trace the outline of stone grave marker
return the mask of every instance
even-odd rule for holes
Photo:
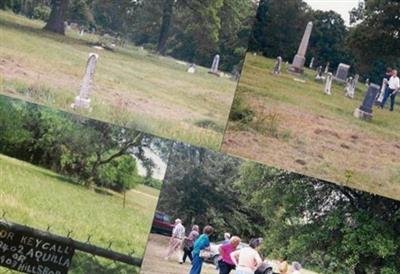
[[[309,22],[306,27],[304,34],[296,55],[293,60],[292,64],[289,68],[289,71],[292,72],[302,74],[304,71],[305,57],[307,50],[311,34],[313,27],[313,23]]]
[[[276,74],[277,75],[281,73],[282,59],[282,57],[280,56],[278,56],[274,67],[273,74]]]
[[[345,83],[348,76],[349,71],[350,67],[350,66],[346,64],[340,63],[336,71],[335,79],[336,81],[341,83]]]
[[[328,74],[326,78],[324,90],[324,93],[328,95],[331,95],[332,93],[331,88],[332,90],[332,83],[333,77],[332,73],[328,73]]]
[[[196,73],[196,65],[194,64],[190,64],[189,68],[188,68],[187,72],[192,74]]]
[[[377,85],[372,83],[371,83],[368,88],[367,92],[365,96],[361,106],[354,111],[353,115],[358,118],[364,120],[370,121],[372,119],[373,115],[373,111],[372,109],[374,105],[378,92],[379,94],[380,86]]]
[[[309,67],[311,69],[312,69],[314,65],[314,62],[315,58],[313,56],[310,62]]]
[[[322,81],[324,78],[322,74],[322,66],[319,66],[317,69],[317,73],[315,79],[319,81]]]
[[[94,53],[90,53],[89,56],[87,63],[86,70],[83,81],[81,86],[79,95],[75,98],[75,102],[70,106],[74,109],[79,108],[89,109],[91,101],[90,97],[90,93],[92,86],[95,70],[98,58],[98,55]]]
[[[219,71],[220,55],[218,54],[214,57],[212,65],[209,71],[209,73],[214,74],[218,76],[220,76]]]
[[[387,86],[388,82],[386,78],[383,78],[381,87],[380,91],[377,96],[377,100],[376,100],[378,104],[382,103],[384,96]]]
[[[327,62],[327,63],[324,70],[324,74],[328,74],[329,73],[330,63],[331,62]]]

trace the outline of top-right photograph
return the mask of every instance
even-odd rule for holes
[[[232,108],[222,147],[224,152],[273,166],[315,177],[395,199],[400,200],[400,96],[395,97],[400,91],[400,22],[398,17],[400,13],[400,2],[388,0],[375,1],[371,0],[316,1],[308,0],[261,0],[241,77]]]

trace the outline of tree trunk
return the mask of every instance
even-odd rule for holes
[[[172,21],[173,15],[174,0],[165,0],[163,11],[162,21],[160,31],[157,50],[162,55],[164,55],[166,50],[166,46]]]
[[[126,206],[126,189],[124,189],[123,196],[123,208],[127,207]]]
[[[52,0],[52,9],[50,15],[50,17],[44,29],[45,30],[53,32],[60,34],[65,35],[65,28],[64,23],[69,3],[69,0]]]

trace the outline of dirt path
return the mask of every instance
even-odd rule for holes
[[[150,234],[148,243],[145,254],[143,265],[140,274],[185,274],[189,273],[191,265],[187,260],[186,264],[180,265],[177,258],[167,261],[164,259],[168,244],[169,239],[168,237],[156,234]],[[202,274],[218,274],[217,270],[215,270],[214,266],[205,263],[203,266]]]

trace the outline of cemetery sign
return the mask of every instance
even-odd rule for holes
[[[74,254],[74,248],[72,244],[70,245],[56,241],[57,236],[53,239],[51,234],[34,230],[24,227],[26,229],[21,229],[5,222],[0,222],[0,266],[26,273],[45,274],[66,274],[71,264],[71,261]]]

